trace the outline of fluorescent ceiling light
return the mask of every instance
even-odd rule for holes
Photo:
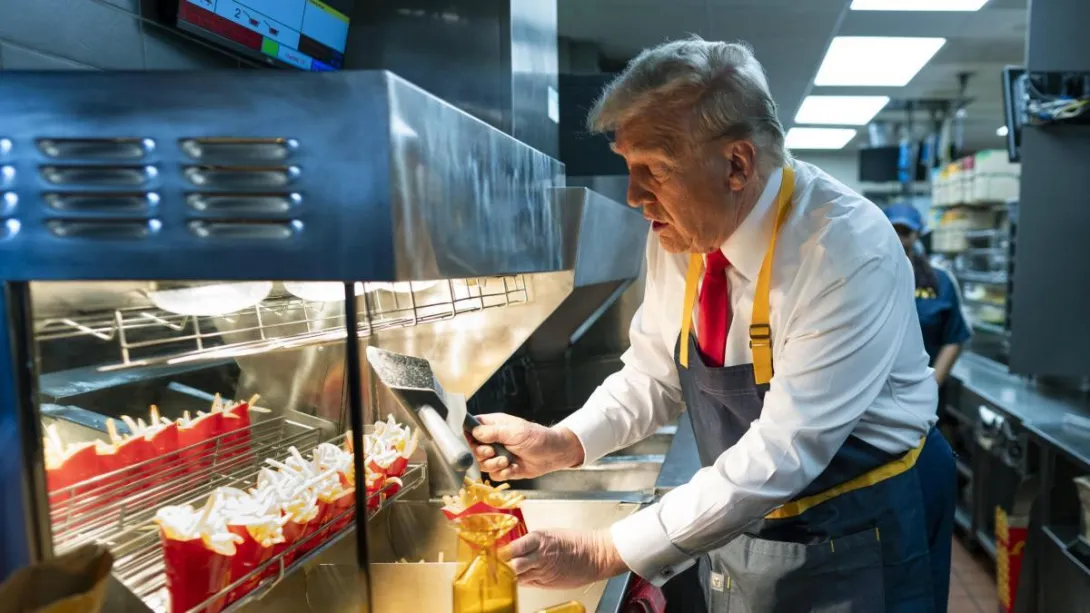
[[[953,11],[966,12],[977,11],[987,4],[988,0],[853,0],[850,10],[873,11]]]
[[[945,43],[945,38],[901,37],[835,37],[832,42],[814,80],[815,86],[877,86],[900,87],[909,83],[912,79]]]
[[[815,95],[806,97],[795,116],[795,123],[800,124],[835,125],[867,125],[889,101],[889,97],[883,96],[827,96]]]
[[[996,131],[997,136],[1004,137],[1008,136],[1009,131],[1007,126],[1004,125],[999,127]]]
[[[841,149],[856,136],[857,130],[845,128],[826,128],[792,127],[786,135],[786,148],[795,150]]]

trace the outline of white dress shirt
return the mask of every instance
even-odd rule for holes
[[[658,585],[693,563],[696,555],[725,545],[747,525],[797,495],[820,474],[851,433],[888,453],[900,454],[914,448],[936,420],[937,389],[925,352],[914,300],[914,274],[895,231],[879,208],[815,167],[799,161],[791,161],[796,173],[793,206],[782,228],[774,255],[770,292],[774,374],[760,416],[736,444],[685,484],[664,495],[660,501],[615,524],[610,532],[622,558],[634,572]],[[624,368],[605,380],[584,406],[561,423],[575,433],[583,445],[587,463],[645,437],[680,414],[684,404],[673,353],[680,331],[688,255],[667,254],[652,234],[647,243],[647,277],[644,301],[631,323],[630,348],[623,356]],[[731,265],[728,274],[733,317],[726,343],[725,366],[752,363],[748,332],[757,276],[771,236],[782,169],[771,177],[755,208],[721,248]]]

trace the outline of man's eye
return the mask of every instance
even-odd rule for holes
[[[663,181],[667,179],[669,175],[668,171],[665,167],[657,166],[652,166],[649,168],[649,172],[653,178],[657,181]]]

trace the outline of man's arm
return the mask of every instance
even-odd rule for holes
[[[586,464],[593,462],[610,452],[651,435],[657,429],[679,414],[683,405],[679,381],[673,358],[673,347],[664,344],[660,327],[663,323],[660,289],[661,280],[671,263],[657,244],[657,239],[652,235],[648,239],[647,270],[643,303],[636,313],[630,327],[630,348],[622,355],[623,368],[606,379],[590,397],[583,407],[555,426],[573,432],[582,445]]]
[[[775,375],[765,396],[763,412],[737,444],[723,453],[712,466],[699,471],[690,482],[670,492],[658,503],[613,525],[611,532],[618,553],[633,571],[659,584],[691,564],[693,555],[725,545],[748,524],[795,496],[823,471],[886,383],[906,331],[915,322],[910,273],[897,267],[909,265],[886,257],[859,262],[847,275],[806,292],[785,332],[787,336],[783,349],[776,355]]]

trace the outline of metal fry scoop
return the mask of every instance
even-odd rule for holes
[[[472,466],[474,461],[466,439],[458,433],[462,432],[468,435],[480,422],[466,410],[465,398],[461,395],[444,391],[427,360],[369,346],[366,350],[368,361],[380,380],[419,421],[429,434],[446,462],[457,472],[464,473]],[[492,445],[497,454],[512,460],[510,453],[501,445]]]

